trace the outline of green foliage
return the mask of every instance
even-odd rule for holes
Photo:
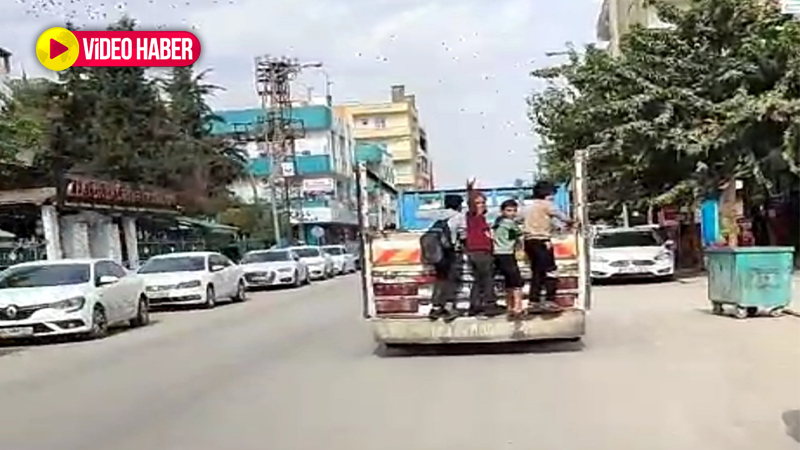
[[[82,68],[74,67],[59,73],[58,82],[19,80],[12,85],[12,95],[7,106],[0,114],[0,162],[9,162],[23,153],[33,155],[34,164],[49,169],[54,180],[61,180],[66,173],[78,173],[95,177],[163,187],[178,192],[190,213],[211,214],[225,209],[229,202],[228,185],[243,173],[247,157],[227,141],[211,136],[210,125],[214,117],[205,99],[218,88],[204,83],[205,72],[196,75],[192,67],[173,68],[164,81],[151,78],[143,67],[110,67]],[[109,26],[108,30],[134,30],[136,22],[126,17]]]
[[[594,201],[611,205],[621,202],[662,203],[716,189],[722,181],[737,177],[767,194],[783,190],[797,178],[797,151],[800,141],[800,24],[781,14],[777,6],[758,0],[694,0],[685,11],[657,2],[661,18],[674,26],[664,29],[635,28],[625,37],[618,57],[590,45],[582,55],[573,50],[568,64],[536,71],[533,75],[548,82],[548,88],[529,97],[530,118],[545,144],[544,167],[551,175],[563,179],[570,175],[574,150],[587,149],[590,155],[589,168],[590,195]]]

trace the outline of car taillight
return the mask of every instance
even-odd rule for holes
[[[373,286],[374,294],[379,297],[398,296],[414,296],[418,294],[418,288],[417,284],[409,283],[394,283],[392,284],[376,284]]]

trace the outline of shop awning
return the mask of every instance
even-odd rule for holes
[[[179,225],[196,228],[202,228],[210,232],[214,232],[230,234],[235,234],[239,232],[239,228],[222,224],[189,217],[180,217],[176,219]]]
[[[40,206],[56,198],[56,188],[52,187],[46,187],[44,188],[19,189],[4,191],[0,191],[0,206],[19,205],[27,204]]]

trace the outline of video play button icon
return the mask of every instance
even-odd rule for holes
[[[81,55],[81,47],[76,37],[70,30],[60,27],[55,27],[47,30],[40,35],[36,42],[35,52],[38,60],[45,68],[55,71],[63,71],[75,64]]]
[[[49,44],[49,59],[53,59],[61,55],[70,49],[65,45],[56,40],[51,38]]]

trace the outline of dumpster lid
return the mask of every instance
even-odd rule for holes
[[[794,248],[787,246],[752,246],[748,247],[722,247],[706,248],[705,253],[794,253]]]

